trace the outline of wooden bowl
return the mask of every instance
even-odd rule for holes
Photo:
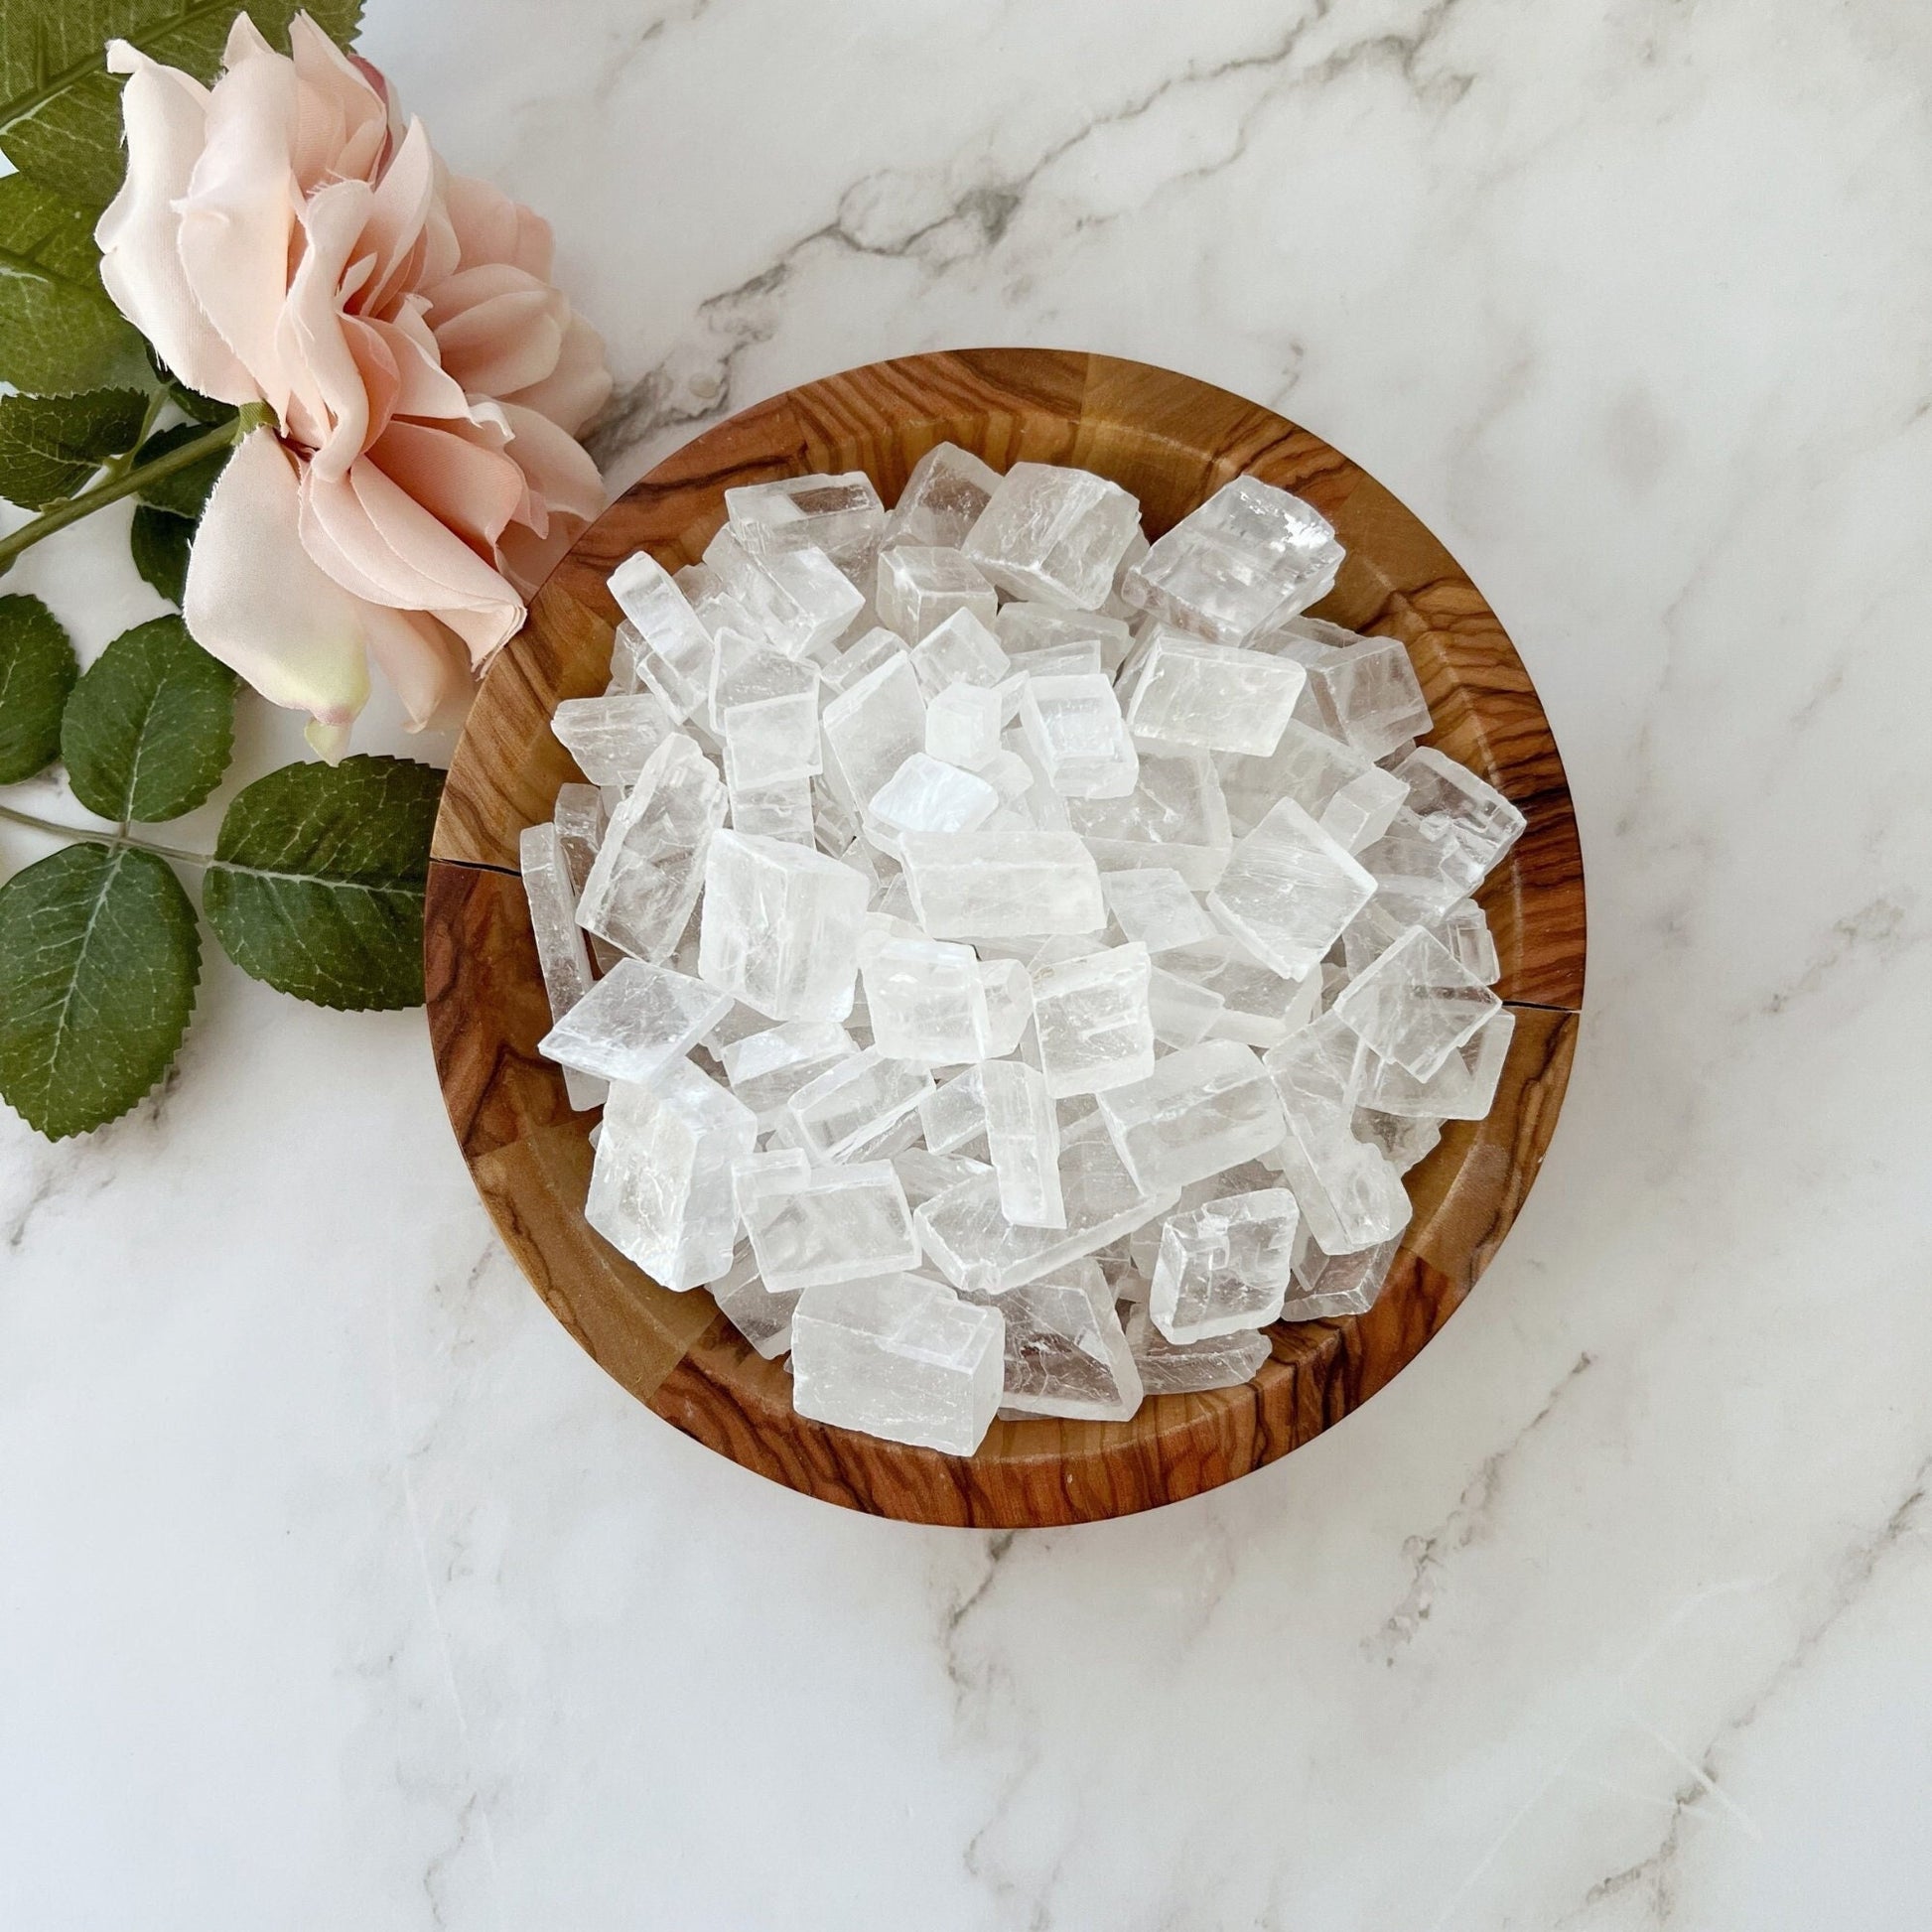
[[[1319,439],[1269,411],[1178,373],[1080,352],[1000,349],[928,354],[864,367],[797,388],[715,426],[658,466],[586,531],[534,600],[526,626],[487,673],[457,751],[436,829],[425,936],[429,1014],[438,1072],[459,1145],[498,1230],[551,1310],[594,1358],[660,1417],[748,1469],[826,1501],[914,1522],[995,1527],[1057,1525],[1121,1515],[1197,1494],[1284,1455],[1365,1401],[1412,1359],[1457,1308],[1505,1235],[1534,1179],[1561,1107],[1579,1024],[1586,946],[1582,862],[1564,770],[1532,683],[1497,620],[1447,550],[1383,486]],[[1311,499],[1332,520],[1349,553],[1337,586],[1317,615],[1406,643],[1434,713],[1434,743],[1495,784],[1528,815],[1527,834],[1482,890],[1518,1026],[1492,1113],[1481,1123],[1453,1123],[1406,1182],[1416,1211],[1384,1293],[1365,1316],[1274,1327],[1271,1358],[1250,1385],[1209,1394],[1151,1398],[1131,1423],[996,1422],[976,1455],[962,1459],[829,1428],[794,1414],[786,1370],[747,1346],[703,1292],[666,1293],[592,1231],[582,1214],[591,1165],[590,1116],[571,1113],[558,1070],[535,1053],[549,1019],[516,863],[519,830],[550,815],[558,786],[581,775],[546,726],[559,700],[602,692],[619,613],[605,586],[609,571],[640,545],[671,569],[696,560],[723,519],[725,486],[808,472],[867,471],[891,503],[917,457],[946,438],[1003,469],[1020,458],[1080,466],[1115,480],[1139,497],[1150,534],[1157,536],[1235,475],[1247,472]]]

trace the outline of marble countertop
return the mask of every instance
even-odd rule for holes
[[[544,1311],[490,1233],[444,1122],[420,1014],[349,1018],[292,1004],[211,959],[186,1054],[158,1097],[117,1126],[54,1148],[0,1118],[0,1923],[23,1932],[424,1932],[1272,1928],[1285,1932],[1767,1932],[1923,1927],[1932,1890],[1932,975],[1925,583],[1932,496],[1932,25],[1912,0],[370,0],[365,42],[458,167],[492,176],[555,221],[564,281],[609,336],[621,388],[599,454],[619,486],[701,424],[800,379],[895,352],[977,342],[1082,345],[1178,367],[1283,409],[1369,467],[1449,542],[1514,633],[1565,751],[1589,870],[1589,1006],[1562,1126],[1528,1208],[1465,1310],[1388,1392],[1290,1459],[1199,1501],[1104,1526],[1013,1537],[875,1523],[782,1492],[680,1438],[606,1379]],[[48,594],[90,649],[154,608],[110,531],[45,547],[8,584]],[[257,717],[243,769],[291,749]]]

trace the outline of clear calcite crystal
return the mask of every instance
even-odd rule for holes
[[[662,1287],[683,1293],[723,1275],[732,1267],[737,1212],[730,1179],[733,1163],[754,1151],[758,1129],[752,1112],[687,1060],[674,1061],[651,1087],[614,1083],[607,1101],[585,1211],[588,1223]]]
[[[1124,799],[1069,799],[1066,809],[1072,829],[1081,836],[1098,863],[1109,871],[1144,866],[1168,867],[1179,872],[1190,888],[1201,893],[1215,886],[1230,857],[1231,837],[1225,801],[1211,757],[1202,751],[1167,753],[1141,747],[1137,785]]]
[[[1004,1319],[997,1308],[964,1302],[942,1285],[902,1275],[877,1281],[845,1283],[806,1290],[793,1312],[792,1395],[795,1411],[812,1420],[953,1454],[970,1455],[978,1447],[999,1408],[1004,1370]]]
[[[741,545],[760,560],[800,549],[819,549],[843,569],[862,568],[876,554],[884,534],[885,510],[875,485],[862,471],[836,475],[814,474],[725,489],[728,520]]]
[[[862,633],[822,666],[821,676],[828,704],[831,695],[842,694],[893,657],[905,655],[904,642],[894,632],[882,626],[875,626]]]
[[[647,552],[635,552],[613,572],[608,587],[633,629],[622,641],[624,654],[642,680],[664,703],[680,723],[696,710],[708,685],[715,645],[711,634],[671,578]]]
[[[1117,567],[1139,525],[1139,504],[1126,490],[1089,472],[1022,461],[1010,467],[961,548],[1000,589],[1016,597],[1087,611],[1097,610],[1111,592]]]
[[[1202,985],[1168,971],[1156,964],[1150,976],[1150,1014],[1156,1042],[1170,1048],[1190,1047],[1202,1041],[1226,1010],[1226,998]]]
[[[1058,1173],[1068,1223],[1063,1231],[1015,1225],[1002,1207],[996,1175],[988,1174],[934,1196],[917,1209],[914,1217],[925,1258],[956,1286],[973,1294],[999,1294],[1041,1278],[1078,1259],[1091,1254],[1171,1209],[1176,1196],[1171,1191],[1148,1194],[1137,1185],[1105,1133],[1080,1135],[1064,1130]]]
[[[1388,908],[1404,907],[1416,923],[1438,919],[1475,889],[1484,874],[1482,864],[1461,840],[1440,825],[1435,828],[1405,808],[1398,811],[1384,836],[1362,850],[1358,860],[1377,879],[1381,899]]]
[[[766,1287],[776,1292],[877,1277],[917,1267],[919,1252],[904,1191],[896,1169],[887,1161],[827,1167],[814,1166],[801,1151],[793,1160],[782,1154],[755,1155],[734,1165],[733,1181],[740,1214]]]
[[[1149,994],[1151,961],[1145,946],[1132,942],[1034,967],[1031,973],[1035,1042],[1047,1092],[1055,1099],[1100,1093],[1146,1078],[1155,1068],[1154,1039]]]
[[[980,1056],[989,1027],[980,962],[969,945],[924,939],[914,928],[910,936],[870,929],[861,937],[859,957],[868,1015],[877,1049],[889,1057],[931,1064],[965,1063]]]
[[[1103,672],[1096,671],[1030,676],[1025,680],[1020,697],[1020,720],[1035,759],[1052,789],[1064,797],[1123,799],[1134,791],[1139,779],[1139,759],[1111,681]]]
[[[1408,791],[1393,774],[1373,765],[1335,790],[1316,822],[1351,855],[1360,853],[1383,837],[1403,807]]]
[[[912,1113],[935,1085],[928,1070],[921,1064],[889,1056],[874,1045],[839,1061],[794,1093],[783,1111],[787,1133],[819,1162],[845,1162],[872,1140]]]
[[[1499,1005],[1476,1030],[1453,1049],[1428,1079],[1420,1079],[1393,1061],[1380,1059],[1361,1085],[1360,1104],[1391,1115],[1432,1120],[1483,1119],[1490,1111],[1513,1036],[1516,1015]]]
[[[1196,1393],[1238,1386],[1251,1381],[1271,1352],[1267,1338],[1253,1328],[1185,1345],[1170,1342],[1152,1322],[1146,1302],[1137,1302],[1125,1324],[1126,1339],[1147,1395]]]
[[[698,965],[701,978],[776,1020],[842,1021],[851,1010],[859,940],[869,897],[866,879],[851,868],[800,844],[721,830],[713,837],[705,866]]]
[[[721,1045],[718,1056],[734,1095],[755,1112],[761,1127],[770,1125],[797,1090],[858,1049],[845,1028],[833,1022],[794,1021],[744,1035]]]
[[[803,776],[729,791],[732,830],[742,833],[811,846],[815,833],[811,779]]]
[[[1062,656],[1064,668],[1101,670],[1111,675],[1118,671],[1128,654],[1133,639],[1127,623],[1118,618],[1024,600],[1007,604],[1001,609],[996,626],[1000,640],[1019,670],[1041,671],[1057,667],[1049,660]]]
[[[1404,742],[1429,732],[1432,718],[1404,645],[1396,639],[1362,637],[1341,647],[1323,640],[1334,628],[1298,622],[1266,639],[1266,648],[1300,663],[1308,675],[1305,715],[1372,759],[1382,759]]]
[[[1137,739],[1263,758],[1273,753],[1294,711],[1307,677],[1301,666],[1289,659],[1202,640],[1158,623],[1151,630],[1126,722]]]
[[[1000,806],[999,793],[984,778],[921,752],[914,752],[866,803],[863,822],[867,837],[882,850],[897,856],[905,833],[968,833],[985,824]]]
[[[1284,1133],[1283,1108],[1268,1070],[1250,1047],[1231,1040],[1207,1040],[1196,1046],[1167,1054],[1143,1079],[1099,1096],[1100,1116],[1131,1173],[1145,1189],[1177,1188],[1274,1150]]]
[[[1289,1282],[1299,1212],[1294,1196],[1282,1187],[1223,1196],[1167,1218],[1148,1299],[1151,1317],[1170,1342],[1193,1342],[1266,1324],[1280,1317]]]
[[[1120,590],[1128,603],[1187,631],[1226,644],[1241,644],[1260,629],[1303,612],[1331,588],[1344,553],[1326,519],[1301,499],[1249,477],[1236,478],[1153,544],[1146,556],[1126,574]]]
[[[913,754],[923,751],[925,732],[925,706],[914,669],[903,652],[895,652],[824,706],[821,721],[828,775],[854,813],[859,812]]]
[[[551,729],[593,784],[633,783],[653,749],[675,729],[675,722],[661,701],[647,690],[633,695],[564,700],[552,715]]]
[[[560,1021],[585,997],[594,984],[582,929],[575,922],[576,901],[562,840],[555,824],[546,823],[524,828],[519,837],[519,857],[538,959],[553,1020]],[[603,1102],[604,1082],[568,1066],[564,1071],[567,1094],[573,1110],[584,1111]]]
[[[1132,1418],[1143,1398],[1142,1379],[1125,1337],[1105,1276],[1097,1262],[1083,1259],[1043,1279],[1004,1293],[994,1302],[1006,1320],[1003,1414],[1055,1416],[1100,1422],[1122,1422]]]
[[[1289,720],[1273,753],[1267,757],[1225,756],[1218,764],[1231,822],[1238,834],[1252,829],[1280,799],[1291,798],[1351,851],[1359,849],[1343,836],[1343,825],[1328,823],[1325,816],[1332,802],[1358,779],[1371,779],[1368,787],[1352,794],[1352,803],[1343,816],[1349,824],[1359,818],[1371,795],[1392,799],[1390,817],[1406,800],[1407,787],[1343,741],[1299,718]]]
[[[958,834],[905,834],[900,842],[905,875],[919,920],[931,937],[975,939],[1016,935],[1099,932],[1106,920],[1094,860],[1079,838],[1064,832],[985,830]]]
[[[927,703],[925,719],[925,750],[931,757],[973,770],[986,764],[999,753],[1005,701],[999,690],[971,683],[956,683],[935,694]]]
[[[972,609],[960,609],[933,626],[908,654],[927,700],[960,683],[992,689],[1012,674],[1012,667],[996,635]]]
[[[1525,815],[1504,796],[1467,768],[1432,748],[1420,747],[1394,767],[1393,776],[1408,787],[1408,806],[1434,835],[1457,838],[1487,874],[1521,837],[1526,825]]]
[[[656,963],[668,958],[679,942],[703,885],[705,856],[726,812],[727,797],[715,769],[692,740],[680,734],[664,739],[648,758],[635,783],[613,814],[577,909],[578,923],[627,953]]]
[[[891,544],[958,548],[1001,483],[999,474],[977,457],[944,441],[925,453],[913,467],[886,525],[886,541]]]
[[[864,596],[822,552],[812,549],[783,551],[761,559],[751,554],[728,524],[718,532],[704,553],[704,563],[714,571],[728,593],[749,613],[759,632],[787,655],[803,656],[836,641],[864,607]]]
[[[947,1154],[970,1148],[986,1136],[987,1122],[981,1066],[974,1065],[923,1095],[917,1103],[926,1147],[935,1154]]]
[[[1465,968],[1486,985],[1493,986],[1501,976],[1500,960],[1486,916],[1474,901],[1467,898],[1455,901],[1431,927]]]
[[[1443,1122],[1437,1118],[1408,1117],[1363,1106],[1357,1109],[1353,1123],[1355,1135],[1383,1155],[1400,1173],[1404,1174],[1435,1149],[1442,1139]]]
[[[913,1208],[966,1180],[981,1177],[990,1172],[988,1164],[965,1156],[936,1154],[924,1147],[915,1146],[891,1158]]]
[[[1295,1241],[1291,1285],[1282,1312],[1287,1320],[1329,1318],[1367,1312],[1384,1286],[1400,1246],[1393,1238],[1349,1254],[1326,1255],[1305,1227]]]
[[[735,789],[815,775],[821,767],[817,689],[727,706],[721,717],[727,782]]]
[[[1002,1209],[1018,1225],[1053,1229],[1065,1228],[1066,1216],[1058,1175],[1060,1137],[1056,1113],[1042,1076],[1031,1066],[1016,1060],[990,1060],[980,1068],[988,1143]]]
[[[726,1275],[705,1285],[718,1308],[761,1357],[773,1360],[789,1351],[792,1316],[798,1297],[796,1290],[780,1294],[769,1291],[759,1276],[756,1257],[747,1245]]]
[[[1152,955],[1215,937],[1218,930],[1180,874],[1173,868],[1149,867],[1101,874],[1100,882],[1107,908],[1127,938],[1145,944]]]
[[[1265,963],[1284,975],[1299,977],[1318,963],[1376,890],[1376,879],[1292,800],[1284,799],[1249,833],[1235,843],[1228,865],[1206,901],[1208,910]]]
[[[648,1085],[672,1062],[681,1059],[733,1008],[731,996],[668,968],[625,957],[584,995],[538,1043],[538,1051],[554,1060],[603,1079]]]
[[[1500,1006],[1495,996],[1426,927],[1411,928],[1350,983],[1336,998],[1333,1012],[1380,1057],[1425,1082]]]
[[[958,550],[944,547],[908,546],[886,549],[880,557],[876,601],[882,621],[910,644],[920,643],[933,628],[957,612],[968,611],[985,626],[993,625],[997,613],[997,592],[980,570]]]
[[[581,894],[603,838],[606,821],[603,797],[598,785],[566,783],[559,787],[553,811],[553,821],[571,888],[573,908],[576,896]]]

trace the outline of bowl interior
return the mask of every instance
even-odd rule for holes
[[[540,1295],[595,1358],[660,1416],[748,1468],[818,1498],[913,1521],[1005,1527],[1058,1524],[1127,1513],[1197,1493],[1282,1455],[1366,1400],[1416,1354],[1461,1302],[1514,1219],[1549,1143],[1568,1077],[1584,988],[1585,928],[1582,860],[1560,758],[1528,676],[1496,619],[1450,556],[1391,494],[1325,443],[1275,414],[1187,377],[1136,363],[1056,350],[986,350],[927,355],[864,367],[793,390],[715,426],[650,472],[585,533],[533,602],[528,623],[487,674],[453,762],[434,844],[426,933],[427,984],[437,1065],[458,1140],[488,1209]],[[549,1020],[516,867],[517,833],[550,814],[559,785],[581,775],[546,727],[557,701],[603,690],[618,614],[604,583],[614,565],[641,545],[671,569],[696,560],[723,519],[726,486],[803,472],[865,470],[891,503],[918,456],[942,439],[974,451],[999,470],[1020,459],[1080,465],[1138,495],[1155,536],[1244,471],[1312,500],[1336,526],[1349,558],[1317,616],[1405,642],[1437,721],[1429,742],[1475,769],[1526,812],[1528,832],[1482,890],[1518,1026],[1493,1110],[1483,1122],[1449,1124],[1436,1150],[1406,1177],[1416,1214],[1383,1294],[1368,1314],[1271,1329],[1272,1357],[1242,1389],[1150,1399],[1131,1423],[998,1422],[970,1459],[905,1448],[808,1422],[791,1412],[786,1371],[744,1344],[703,1291],[671,1295],[619,1255],[582,1220],[594,1116],[571,1114],[558,1071],[534,1052]]]

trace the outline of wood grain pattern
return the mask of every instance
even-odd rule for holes
[[[1581,854],[1561,760],[1529,677],[1494,614],[1446,550],[1385,488],[1315,436],[1253,404],[1168,370],[1060,350],[976,350],[908,358],[850,371],[787,393],[713,428],[655,469],[586,532],[534,600],[528,623],[488,673],[456,756],[436,832],[425,937],[432,1042],[453,1126],[488,1211],[549,1308],[599,1363],[670,1423],[751,1470],[829,1502],[917,1522],[1013,1528],[1100,1519],[1194,1495],[1287,1453],[1374,1395],[1424,1346],[1461,1303],[1512,1224],[1547,1150],[1565,1092],[1582,1007],[1587,930]],[[1272,1358],[1244,1389],[1149,1401],[1132,1423],[999,1422],[971,1459],[908,1449],[808,1422],[792,1413],[785,1370],[751,1351],[702,1292],[674,1296],[651,1282],[584,1223],[591,1116],[571,1113],[559,1073],[534,1050],[549,1022],[516,866],[517,833],[550,813],[558,786],[579,774],[546,726],[557,701],[603,689],[618,613],[605,586],[611,567],[641,545],[671,569],[697,558],[722,520],[726,485],[810,471],[866,470],[891,502],[917,457],[941,439],[975,450],[998,469],[1020,459],[1075,463],[1113,478],[1139,496],[1156,535],[1233,476],[1248,472],[1305,495],[1333,520],[1350,556],[1320,616],[1405,642],[1438,721],[1432,739],[1519,803],[1529,832],[1482,891],[1519,1023],[1493,1112],[1481,1123],[1454,1123],[1407,1181],[1416,1212],[1388,1287],[1366,1316],[1275,1327]]]

